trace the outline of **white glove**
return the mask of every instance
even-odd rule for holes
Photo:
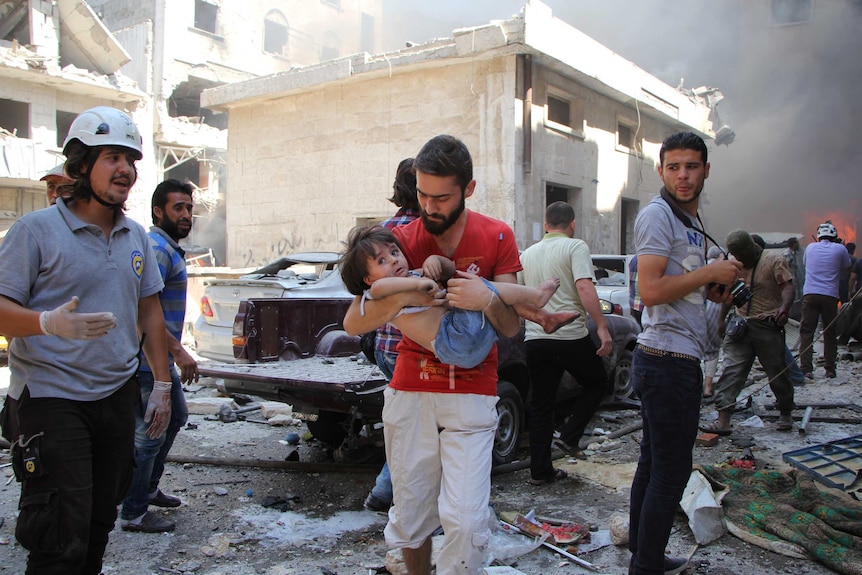
[[[40,314],[39,319],[41,330],[46,335],[53,335],[65,338],[83,340],[96,339],[106,335],[108,331],[116,326],[116,317],[110,312],[86,313],[75,313],[79,303],[79,298],[74,295],[70,301],[50,311],[44,311]]]
[[[156,380],[148,401],[145,413],[144,422],[151,422],[147,430],[147,434],[150,439],[155,439],[161,436],[166,430],[171,418],[171,397],[170,393],[172,385],[170,381],[160,381]]]

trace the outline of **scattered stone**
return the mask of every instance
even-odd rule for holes
[[[230,492],[227,488],[219,486],[215,486],[214,488],[213,486],[213,491],[216,495],[221,496],[225,496]]]
[[[201,415],[214,415],[219,413],[222,405],[226,405],[232,410],[238,407],[231,398],[218,398],[213,397],[209,398],[197,398],[187,399],[187,405],[190,414]]]
[[[177,566],[176,569],[184,573],[192,573],[198,571],[202,567],[201,563],[194,561],[190,561]]]
[[[292,417],[291,415],[287,414],[277,414],[266,420],[269,425],[274,426],[293,426],[300,425],[301,421]]]
[[[708,447],[712,447],[717,445],[719,441],[719,435],[712,433],[702,433],[698,435],[695,441],[695,445],[700,446]]]
[[[263,418],[268,419],[277,415],[285,415],[292,416],[293,412],[293,409],[291,405],[285,403],[273,401],[265,401],[260,404],[260,408]]]
[[[294,432],[288,432],[285,437],[286,442],[290,445],[297,445],[300,441],[300,437],[298,433]]]

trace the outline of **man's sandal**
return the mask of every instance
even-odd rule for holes
[[[531,478],[526,482],[530,485],[537,486],[542,486],[550,484],[556,481],[562,480],[568,478],[568,473],[561,469],[554,468],[554,472],[552,476],[548,478],[538,479]]]
[[[729,436],[732,432],[731,428],[726,428],[722,427],[718,420],[717,420],[698,426],[699,430],[704,432],[711,433],[721,436]]]

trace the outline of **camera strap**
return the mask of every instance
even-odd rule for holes
[[[706,231],[698,212],[696,217],[701,226],[700,228],[694,225],[691,220],[689,215],[682,209],[670,195],[666,188],[663,186],[660,191],[660,196],[668,205],[671,209],[675,217],[686,227],[694,230],[704,235],[710,241],[719,248],[726,258],[729,258],[728,254],[717,241],[712,238]]]
[[[749,286],[752,293],[752,297],[748,301],[746,311],[746,317],[750,316],[750,312],[752,304],[754,291],[755,277],[756,270],[764,250],[761,249],[760,253],[755,261],[752,271],[751,281]]]

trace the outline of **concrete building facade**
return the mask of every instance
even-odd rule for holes
[[[0,0],[0,238],[19,216],[46,206],[45,183],[38,181],[47,171],[64,161],[61,150],[69,126],[77,113],[97,105],[107,105],[133,112],[145,96],[130,79],[118,70],[131,58],[82,0]]]
[[[122,71],[137,82],[148,98],[136,115],[136,122],[148,125],[153,135],[153,155],[144,159],[150,166],[142,170],[137,199],[129,202],[130,210],[143,222],[149,225],[149,197],[155,185],[167,177],[188,180],[196,186],[197,218],[189,243],[212,248],[220,264],[225,262],[224,202],[227,195],[224,152],[227,144],[226,117],[201,107],[200,94],[202,90],[315,63],[362,50],[372,51],[379,43],[382,0],[280,0],[88,0],[93,8],[132,57]]]
[[[662,82],[555,17],[547,6],[533,0],[513,19],[455,31],[453,37],[385,54],[349,56],[302,69],[203,91],[202,106],[228,112],[227,178],[232,192],[227,199],[228,261],[233,266],[258,265],[297,250],[339,250],[351,226],[387,218],[395,209],[387,200],[398,161],[416,154],[424,142],[438,133],[449,133],[463,139],[473,154],[477,189],[467,206],[511,224],[522,249],[541,239],[545,205],[558,199],[571,203],[577,212],[577,236],[587,240],[594,253],[631,253],[633,220],[640,206],[661,186],[655,171],[660,141],[675,130],[692,130],[709,139],[715,136],[705,90],[683,93]]]

